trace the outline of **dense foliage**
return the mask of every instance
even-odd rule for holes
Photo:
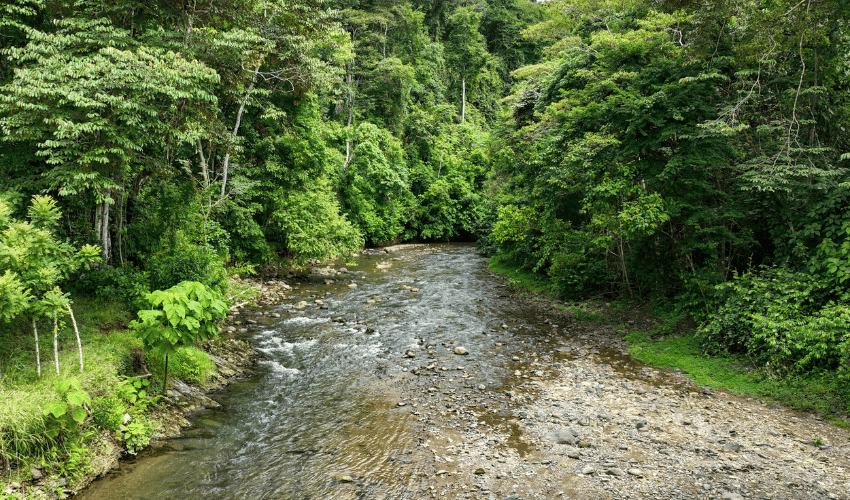
[[[526,30],[526,36],[546,43],[544,59],[512,73],[520,80],[508,100],[512,109],[502,119],[493,157],[498,216],[487,241],[491,248],[534,269],[547,272],[567,297],[607,294],[636,298],[676,299],[679,308],[703,324],[709,350],[750,353],[754,361],[801,369],[847,367],[850,340],[844,319],[850,311],[848,271],[848,163],[850,115],[848,84],[850,44],[847,3],[824,0],[717,2],[571,0],[549,3],[551,18]]]

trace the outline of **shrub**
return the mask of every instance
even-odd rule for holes
[[[850,359],[850,307],[846,304],[829,301],[830,284],[809,275],[790,271],[784,268],[766,268],[760,274],[746,273],[737,277],[733,282],[720,284],[716,288],[720,308],[700,330],[705,340],[704,348],[710,352],[746,353],[754,363],[765,363],[791,371],[799,371],[819,368],[830,369],[840,367],[845,373]]]
[[[139,299],[151,291],[149,274],[128,263],[120,267],[101,266],[97,268],[88,270],[69,280],[68,288],[77,294],[89,295],[105,300],[118,299],[131,306],[139,306]]]
[[[219,292],[226,282],[226,273],[218,256],[211,247],[183,243],[165,252],[157,253],[149,262],[148,267],[151,290],[165,290],[185,281],[192,281],[199,282]]]

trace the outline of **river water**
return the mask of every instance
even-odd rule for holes
[[[497,339],[508,335],[499,326],[516,320],[499,280],[486,270],[486,262],[471,245],[447,244],[402,247],[388,254],[360,256],[346,266],[349,273],[332,277],[312,275],[293,289],[294,300],[241,314],[258,322],[245,338],[263,354],[252,377],[238,381],[213,396],[223,408],[198,412],[184,435],[122,464],[121,468],[91,485],[79,499],[232,499],[413,498],[421,486],[417,463],[411,451],[417,444],[413,426],[417,413],[397,405],[409,395],[398,381],[418,378],[410,372],[428,363],[450,393],[460,395],[499,386],[510,369],[488,361]],[[358,483],[357,491],[341,487],[347,480],[347,475]],[[467,357],[454,354],[454,347],[463,345],[470,353]],[[312,305],[300,311],[291,306],[303,299]],[[408,349],[418,353],[416,358],[403,357]],[[317,298],[329,307],[325,310],[314,304]]]

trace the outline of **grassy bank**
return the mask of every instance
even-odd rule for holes
[[[629,331],[624,338],[631,346],[630,355],[647,364],[662,368],[679,369],[698,384],[727,390],[733,393],[816,413],[833,420],[840,425],[850,427],[850,382],[843,380],[836,372],[825,371],[796,374],[779,373],[764,366],[757,366],[744,356],[709,356],[703,352],[703,340],[695,331],[692,324],[682,320],[681,316],[650,311],[646,306],[618,303],[612,306],[596,303],[591,307],[586,304],[568,302],[561,306],[579,320],[597,322],[612,318],[621,318],[632,310],[634,314],[651,315],[656,326],[651,331]],[[530,293],[538,293],[558,301],[556,291],[546,276],[522,269],[506,259],[495,257],[489,260],[489,269],[507,277],[507,286]]]
[[[146,360],[153,377],[147,376],[141,342],[126,329],[131,314],[122,303],[76,297],[74,310],[81,337],[84,368],[81,373],[76,339],[69,320],[59,328],[58,375],[54,358],[52,321],[38,323],[41,358],[41,376],[37,374],[35,346],[31,323],[20,321],[0,325],[0,445],[0,498],[40,498],[51,490],[61,497],[67,493],[76,491],[78,485],[108,469],[121,454],[139,452],[161,429],[156,415],[163,407],[158,396],[162,371],[161,360],[154,358]],[[205,353],[194,348],[187,348],[170,359],[169,372],[190,382],[199,383],[214,374],[215,368]],[[42,486],[36,490],[26,483],[33,481]]]
[[[629,353],[635,358],[650,365],[681,370],[698,384],[725,389],[735,394],[748,396],[819,414],[832,419],[844,426],[848,426],[850,411],[850,385],[835,373],[829,371],[811,372],[799,374],[780,374],[763,366],[756,366],[744,356],[710,356],[703,353],[703,339],[692,330],[665,330],[663,320],[660,327],[650,332],[630,332],[625,338],[633,346]]]

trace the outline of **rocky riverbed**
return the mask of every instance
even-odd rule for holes
[[[646,367],[629,358],[617,332],[620,327],[577,322],[548,301],[515,297],[517,308],[536,311],[537,334],[510,341],[493,341],[497,353],[489,362],[506,366],[511,374],[499,388],[480,385],[464,393],[463,386],[475,386],[474,375],[453,367],[446,359],[436,364],[427,352],[419,375],[405,374],[394,383],[402,388],[397,411],[410,413],[418,423],[420,445],[417,455],[431,465],[420,478],[427,497],[445,498],[544,499],[551,498],[744,499],[846,499],[850,490],[850,432],[810,415],[695,385],[683,373]],[[499,333],[532,326],[522,320],[493,329]]]

